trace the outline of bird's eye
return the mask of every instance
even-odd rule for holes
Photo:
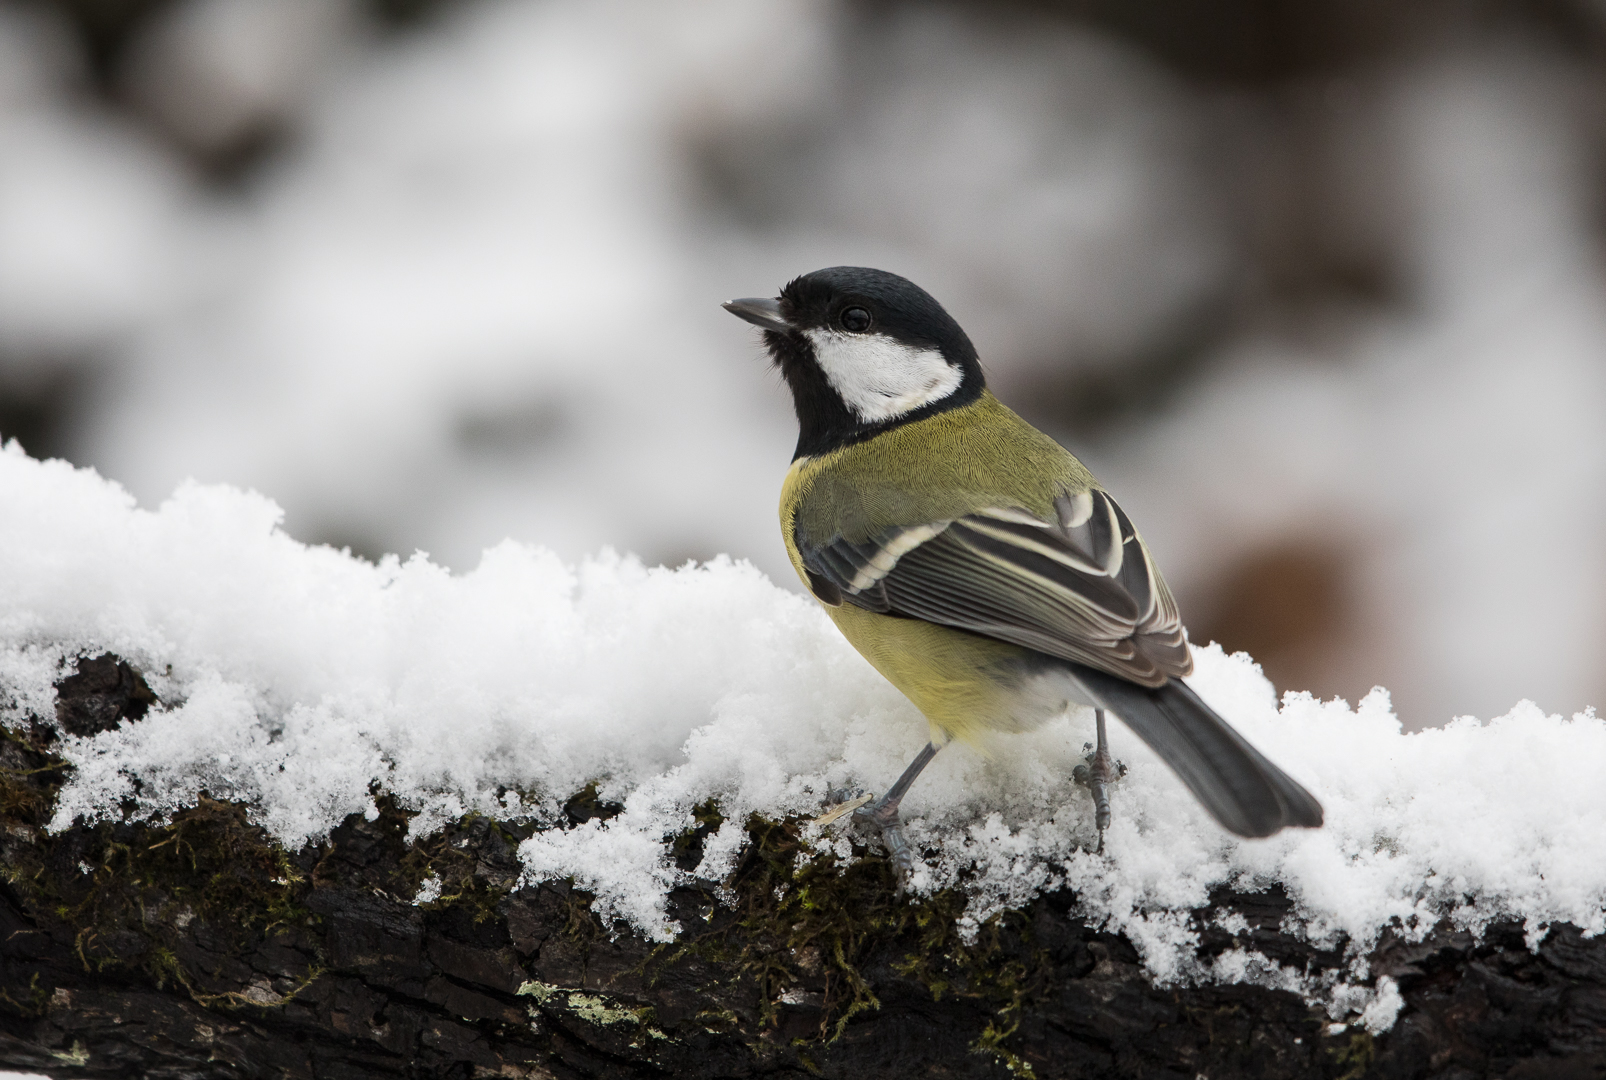
[[[862,307],[851,307],[844,310],[839,317],[840,325],[849,332],[860,333],[866,331],[870,327],[872,320],[870,313]]]

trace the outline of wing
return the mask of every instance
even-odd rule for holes
[[[1178,610],[1141,539],[1120,507],[1101,489],[1056,498],[1056,520],[1046,521],[1020,509],[986,509],[953,520],[892,528],[859,544],[838,538],[812,547],[795,538],[815,594],[828,603],[846,602],[875,612],[916,618],[985,635],[1099,669],[1144,686],[1161,687],[1170,677],[1189,674],[1192,667]]]

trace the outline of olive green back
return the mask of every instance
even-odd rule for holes
[[[1053,501],[1059,494],[1083,492],[1096,484],[1094,478],[1075,457],[986,392],[974,403],[895,428],[866,441],[795,463],[783,487],[781,507],[782,528],[795,565],[801,566],[794,548],[794,530],[806,543],[821,544],[839,535],[850,542],[861,543],[891,527],[950,520],[983,508],[1021,508],[1050,521],[1055,517]]]

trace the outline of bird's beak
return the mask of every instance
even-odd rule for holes
[[[787,332],[792,328],[782,315],[778,301],[770,298],[743,298],[726,302],[722,305],[726,310],[740,318],[764,329],[779,332]]]

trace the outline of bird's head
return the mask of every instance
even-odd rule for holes
[[[814,455],[866,438],[881,430],[973,401],[985,387],[975,348],[959,325],[929,294],[906,279],[884,271],[858,267],[831,267],[800,276],[782,288],[779,298],[746,298],[725,303],[726,310],[764,329],[765,344],[792,391],[801,432],[796,456]]]

